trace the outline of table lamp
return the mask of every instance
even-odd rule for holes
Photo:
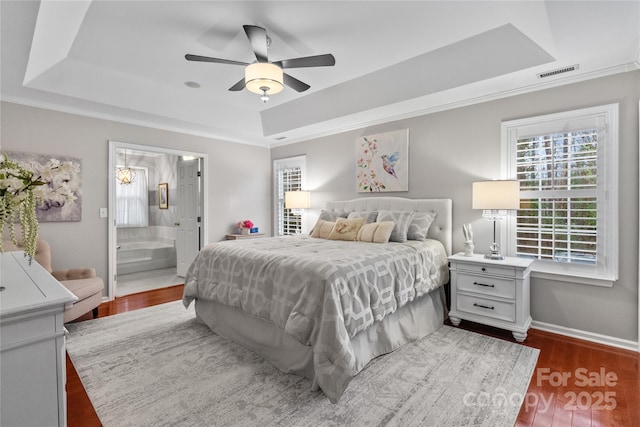
[[[285,209],[291,209],[293,213],[299,215],[303,213],[302,209],[310,208],[310,191],[286,191],[285,194]]]
[[[504,256],[500,252],[500,247],[496,240],[496,221],[500,220],[506,217],[509,210],[515,210],[519,209],[520,200],[519,195],[519,182],[512,180],[497,180],[493,181],[485,181],[473,183],[472,192],[472,209],[483,209],[483,217],[493,222],[493,242],[490,246],[490,251],[484,258],[495,260],[503,260]]]

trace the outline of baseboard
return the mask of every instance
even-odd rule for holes
[[[575,338],[602,344],[636,352],[640,351],[639,343],[634,341],[622,339],[586,331],[566,327],[547,323],[533,320],[531,324],[532,328],[554,333]]]

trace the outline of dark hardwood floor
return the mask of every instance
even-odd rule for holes
[[[640,426],[640,353],[617,348],[534,329],[530,329],[524,345],[540,350],[538,361],[515,425],[519,427],[580,427],[585,426],[596,427],[605,426],[636,427]],[[459,327],[514,342],[510,332],[486,326],[463,321]]]
[[[516,422],[517,427],[534,426],[556,427],[583,426],[616,426],[627,427],[640,426],[640,353],[615,348],[532,329],[524,345],[539,349],[540,353],[535,371]],[[67,397],[68,427],[92,427],[101,425],[73,365],[67,355]],[[124,296],[99,306],[98,317],[102,317],[173,301],[182,298],[183,285]],[[498,329],[463,321],[459,327],[498,338],[513,341],[510,333]],[[90,313],[75,321],[82,321],[92,318]]]

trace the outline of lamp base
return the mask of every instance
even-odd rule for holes
[[[498,260],[503,260],[506,258],[500,253],[499,244],[495,242],[490,245],[489,249],[490,249],[489,253],[484,256],[485,259]]]

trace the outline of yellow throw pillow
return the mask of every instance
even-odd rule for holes
[[[311,237],[321,238],[325,239],[329,238],[329,236],[335,225],[335,222],[332,222],[319,219],[314,228],[312,232]]]
[[[363,225],[357,235],[357,241],[379,243],[386,243],[388,242],[395,225],[394,221],[383,221]]]
[[[342,218],[338,218],[328,238],[328,239],[333,240],[340,240],[355,241],[358,233],[364,222],[365,218],[348,219]]]

